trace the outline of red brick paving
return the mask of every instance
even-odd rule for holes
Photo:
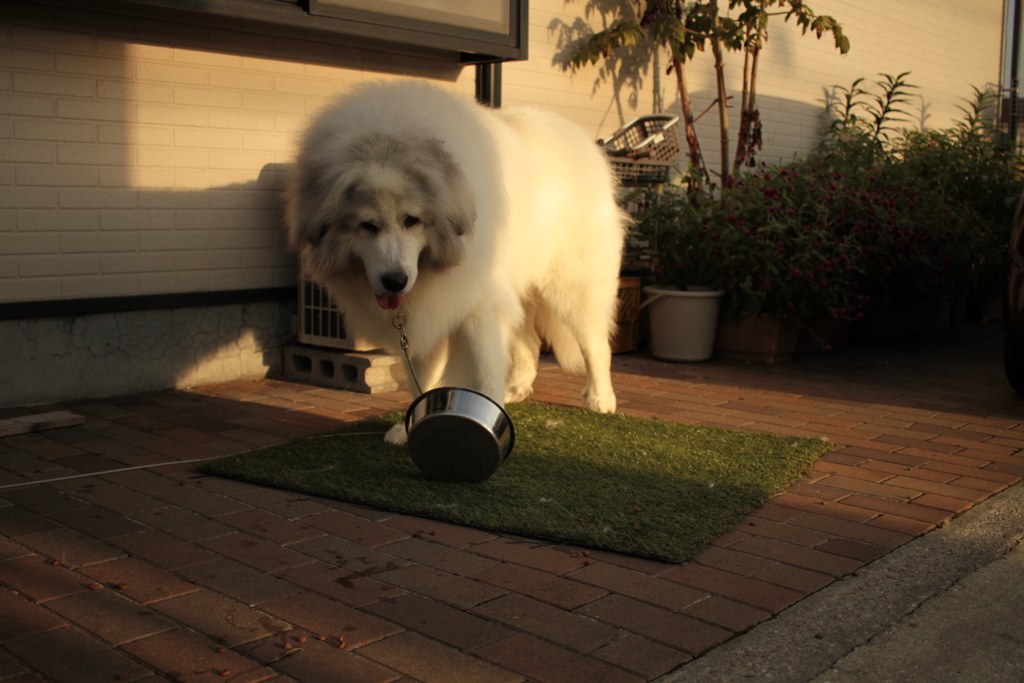
[[[1024,478],[1024,400],[1005,385],[995,331],[976,327],[954,329],[928,343],[857,349],[770,367],[723,361],[694,365],[660,363],[640,356],[618,357],[615,366],[621,412],[686,422],[795,435],[823,436],[839,444],[798,483],[717,539],[691,562],[675,565],[603,551],[552,544],[199,475],[192,464],[153,465],[239,451],[330,429],[340,423],[404,407],[410,398],[402,392],[373,397],[267,380],[3,411],[11,415],[67,408],[87,417],[80,427],[0,439],[0,488],[0,504],[0,614],[0,659],[0,676],[26,681],[127,680],[355,681],[362,683],[400,681],[601,681],[631,683],[655,679]],[[583,382],[544,364],[534,398],[576,406]]]
[[[621,634],[617,629],[581,615],[551,606],[516,593],[512,593],[476,607],[474,612],[516,629],[545,639],[580,653],[586,653],[618,639]]]
[[[98,681],[125,680],[133,681],[143,677],[148,673],[148,669],[122,652],[77,628],[69,626],[14,640],[4,644],[5,650],[39,673],[52,680],[68,683],[94,683]]]
[[[3,588],[0,592],[0,613],[4,614],[4,618],[0,623],[0,643],[4,643],[51,630],[64,627],[65,623],[51,612],[35,605],[13,591]]]
[[[167,619],[150,609],[140,609],[139,603],[120,595],[115,591],[95,589],[49,602],[46,607],[54,613],[105,641],[114,645],[118,645],[172,630],[179,626],[174,621]]]

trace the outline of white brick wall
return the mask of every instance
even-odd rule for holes
[[[314,111],[345,86],[364,79],[407,72],[434,77],[471,93],[473,70],[424,60],[360,51],[281,32],[272,36],[233,30],[240,22],[213,18],[186,23],[86,10],[59,9],[28,1],[5,2],[0,18],[0,302],[269,287],[294,283],[294,258],[284,251],[278,200],[284,164],[291,158],[295,134]]]
[[[284,253],[276,195],[296,131],[332,95],[359,80],[403,74],[434,78],[462,92],[472,92],[474,70],[317,41],[282,30],[271,36],[238,30],[239,23],[217,18],[189,23],[65,8],[57,11],[41,2],[5,0],[0,21],[0,302],[279,286],[294,282],[293,259]],[[1002,0],[864,2],[857,0],[814,0],[815,11],[836,16],[852,41],[851,53],[840,57],[827,37],[820,41],[774,19],[760,72],[759,93],[768,160],[788,159],[814,149],[822,123],[823,88],[865,77],[910,70],[930,127],[946,126],[960,115],[956,107],[972,88],[995,83],[1000,73]],[[599,29],[603,18],[582,0],[531,0],[529,61],[504,65],[504,104],[530,104],[558,110],[584,126],[594,138],[605,137],[635,116],[653,112],[656,90],[669,110],[678,109],[674,78],[665,74],[666,58],[611,78],[595,65],[573,74],[562,68],[567,43],[589,25]],[[710,56],[700,53],[688,69],[695,108],[708,106],[714,86]],[[709,163],[716,165],[717,134],[711,114],[697,128]],[[739,56],[730,54],[727,70],[732,92],[738,94]]]

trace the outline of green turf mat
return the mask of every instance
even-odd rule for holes
[[[443,483],[425,479],[403,448],[384,444],[381,434],[405,416],[397,413],[345,426],[336,432],[206,462],[201,466],[204,472],[313,495],[349,501],[483,529],[679,562],[688,560],[750,512],[790,486],[818,458],[834,446],[822,440],[728,430],[619,415],[602,415],[583,410],[529,402],[508,407],[518,437],[512,453],[493,477],[479,484]]]

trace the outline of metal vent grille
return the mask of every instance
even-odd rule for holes
[[[316,346],[333,348],[351,351],[365,351],[374,350],[373,346],[360,339],[351,337],[345,328],[344,313],[338,309],[325,289],[310,279],[303,270],[299,278],[298,323],[298,337],[300,343]]]

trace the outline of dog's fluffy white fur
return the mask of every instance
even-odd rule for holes
[[[423,391],[447,384],[477,389],[500,404],[525,399],[531,392],[543,338],[549,342],[564,370],[586,373],[585,406],[600,412],[614,412],[616,405],[610,374],[610,336],[614,330],[625,217],[615,202],[615,181],[605,156],[586,134],[566,119],[540,110],[517,108],[492,110],[424,81],[394,81],[358,85],[321,110],[303,135],[286,194],[289,246],[300,253],[312,278],[324,285],[345,315],[347,331],[399,354],[399,333],[393,325],[395,314],[403,314],[411,357]],[[405,440],[400,426],[386,437],[394,443]]]

